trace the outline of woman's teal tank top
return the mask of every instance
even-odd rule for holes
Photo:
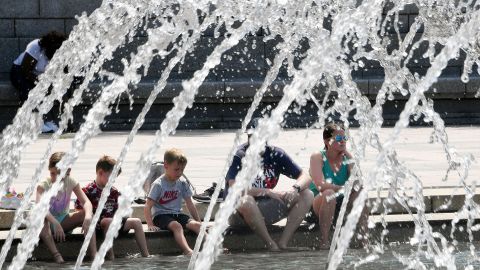
[[[344,157],[343,160],[340,170],[335,174],[330,166],[326,156],[326,150],[321,150],[321,151],[324,161],[322,170],[324,177],[325,180],[339,186],[343,186],[346,182],[348,179],[349,175],[348,170],[347,157]],[[310,190],[314,193],[315,197],[319,192],[313,181],[312,181],[310,185]]]

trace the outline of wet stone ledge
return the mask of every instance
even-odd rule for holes
[[[424,202],[425,207],[424,211],[428,214],[443,213],[453,213],[461,210],[465,203],[465,195],[458,191],[453,191],[449,189],[437,189],[435,190],[429,190],[425,191]],[[417,213],[417,209],[414,207],[410,207],[407,211],[404,207],[397,203],[391,204],[384,198],[379,201],[378,206],[375,210],[372,209],[378,199],[375,198],[370,198],[369,203],[371,211],[371,215],[381,215],[382,213],[386,213],[389,215],[402,215],[410,213]],[[11,226],[13,222],[15,211],[0,209],[0,230],[8,230]],[[134,204],[132,207],[132,217],[141,219],[144,224],[145,222],[143,209],[143,205]],[[201,218],[204,219],[209,204],[196,202],[195,204]],[[216,203],[209,221],[213,221],[220,204]],[[480,204],[480,194],[478,194],[473,197],[475,203]],[[183,211],[187,212],[185,205]],[[387,207],[387,212],[384,211]]]
[[[451,236],[452,220],[459,218],[453,238],[461,242],[468,242],[469,236],[465,229],[467,222],[464,216],[455,213],[464,206],[465,195],[460,190],[446,189],[429,189],[424,191],[425,213],[424,217],[434,232],[439,232],[449,240]],[[408,242],[413,235],[416,222],[419,217],[415,215],[416,210],[413,206],[410,210],[412,215],[398,205],[388,205],[388,215],[381,215],[383,209],[379,209],[370,215],[370,222],[375,225],[369,229],[370,240],[379,242],[384,232],[389,232],[382,240],[386,243],[401,243]],[[224,247],[233,252],[240,252],[260,250],[265,249],[264,243],[249,229],[241,227],[229,227],[225,233]],[[174,241],[173,236],[169,231],[148,232],[145,224],[144,227],[148,241],[149,250],[153,254],[176,254],[181,253]],[[303,249],[316,249],[318,242],[318,229],[316,225],[304,223],[295,233],[290,246]],[[68,242],[57,245],[66,258],[73,260],[77,255],[83,241],[83,237],[78,227],[68,238]],[[114,245],[115,253],[119,258],[129,254],[139,253],[135,243],[133,230],[128,235],[115,240]],[[14,217],[14,210],[0,210],[0,245],[4,242]],[[42,243],[34,250],[33,258],[40,260],[50,260],[51,258],[44,245]],[[283,231],[285,220],[269,227],[273,238],[278,239]],[[8,258],[11,259],[20,241],[24,226],[17,232]],[[144,223],[143,205],[134,205],[132,217],[140,218]],[[208,205],[206,203],[195,203],[200,215],[204,218]],[[187,232],[187,241],[193,246],[196,238],[195,234]],[[354,237],[351,244],[351,248],[358,248],[358,240]],[[473,235],[474,239],[480,238],[479,231],[474,231]],[[473,197],[476,203],[480,203],[480,194]],[[220,204],[216,204],[213,215],[217,212]],[[212,217],[210,225],[214,224]],[[373,204],[373,198],[369,202]],[[474,217],[477,221],[480,217]],[[381,197],[386,195],[382,192]],[[100,235],[99,244],[102,240]]]
[[[414,234],[415,223],[410,216],[406,218],[402,214],[400,218],[387,220],[386,226],[382,224],[380,216],[370,218],[375,225],[368,231],[370,242],[376,243],[382,240],[384,244],[395,243],[407,243]],[[233,253],[265,250],[266,246],[260,238],[249,229],[244,227],[229,227],[224,235],[223,247]],[[146,225],[143,226],[146,233],[148,247],[151,254],[180,254],[180,250],[174,240],[173,235],[170,231],[148,232]],[[302,250],[313,250],[318,249],[319,233],[317,226],[310,224],[303,223],[294,234],[288,246]],[[78,227],[72,234],[67,235],[67,241],[56,245],[66,260],[75,260],[83,242],[83,235]],[[120,237],[114,241],[114,250],[116,257],[123,257],[139,252],[134,238],[134,234],[131,230],[128,235]],[[451,216],[441,214],[437,217],[426,216],[433,231],[441,233],[447,240],[451,241]],[[453,235],[454,239],[460,242],[468,242],[469,236],[464,230],[467,223],[465,219],[460,219],[456,226],[457,229]],[[44,244],[40,243],[34,250],[32,260],[51,260],[51,256]],[[267,227],[273,239],[278,241],[284,228],[284,221],[277,224]],[[14,240],[6,261],[11,261],[20,242],[21,230]],[[187,231],[186,238],[190,246],[194,246],[196,238],[194,233]],[[358,238],[354,236],[350,244],[350,248],[360,248]],[[475,240],[480,236],[480,232],[476,231],[472,233]],[[103,240],[102,236],[98,236],[98,248]],[[4,244],[5,236],[0,238],[0,244]],[[388,234],[381,239],[383,233],[388,231]]]

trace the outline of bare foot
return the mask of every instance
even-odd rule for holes
[[[193,252],[192,250],[184,252],[183,251],[183,255],[190,256],[192,256]]]
[[[293,252],[304,251],[306,250],[299,247],[280,247],[281,250],[285,252]]]
[[[270,243],[267,243],[267,248],[271,251],[272,251],[276,252],[281,251],[277,244],[274,242]]]
[[[55,263],[60,264],[64,264],[65,262],[61,254],[59,254],[61,253],[57,251],[54,255],[53,253],[53,256]]]
[[[282,250],[286,250],[288,248],[286,243],[278,242],[278,248]]]
[[[84,257],[83,261],[86,262],[93,262],[96,256],[96,252],[95,254],[91,254]]]
[[[350,248],[355,249],[362,249],[367,248],[368,244],[368,240],[366,239],[358,239],[357,241],[353,241],[350,245]]]
[[[360,248],[367,248],[369,246],[369,242],[367,237],[364,234],[362,237],[361,235],[360,244]]]
[[[107,252],[106,259],[112,261],[116,258],[115,257],[113,251],[112,252],[111,250]]]
[[[330,244],[329,242],[323,243],[324,242],[320,242],[319,249],[322,250],[329,250],[331,245]]]

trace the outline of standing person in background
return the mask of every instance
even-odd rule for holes
[[[58,50],[66,39],[65,35],[55,31],[51,31],[40,38],[32,41],[28,44],[25,51],[19,55],[13,63],[11,70],[10,77],[12,85],[18,90],[20,100],[22,105],[27,100],[29,91],[33,89],[37,82],[38,76],[44,73],[49,62],[53,57],[54,53]],[[46,116],[46,120],[42,128],[42,132],[55,132],[58,128],[58,127],[54,120],[57,116],[52,112]]]

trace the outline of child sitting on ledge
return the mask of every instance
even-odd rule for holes
[[[152,184],[144,209],[145,218],[150,231],[169,230],[173,232],[175,240],[182,250],[185,255],[191,255],[192,251],[187,242],[183,230],[186,228],[198,234],[201,226],[201,221],[196,208],[192,200],[192,192],[187,181],[180,179],[187,163],[187,159],[183,153],[178,149],[174,148],[166,151],[164,155],[164,161],[165,173],[156,180]],[[181,212],[182,202],[183,198],[189,211],[193,218]]]
[[[65,241],[65,233],[72,230],[82,224],[82,233],[87,233],[92,217],[92,205],[76,181],[70,177],[70,169],[68,169],[64,177],[59,181],[63,181],[63,186],[56,195],[50,200],[50,207],[44,222],[40,237],[51,253],[56,263],[64,263],[64,259],[58,250],[55,244],[55,240],[59,242]],[[48,169],[50,173],[50,177],[40,183],[37,188],[36,197],[36,202],[39,202],[43,193],[48,191],[57,180],[60,171],[56,166],[58,162],[62,159],[65,154],[64,152],[56,152],[51,155],[49,162]],[[77,196],[78,205],[82,206],[81,210],[70,213],[70,200],[72,192]],[[96,243],[95,238],[92,238],[89,247],[91,259],[96,256]]]
[[[96,165],[96,179],[83,188],[83,190],[91,203],[92,203],[94,212],[96,211],[100,200],[103,188],[106,186],[110,176],[116,163],[116,160],[109,156],[105,155],[99,159]],[[112,186],[111,190],[101,214],[96,229],[98,233],[106,234],[111,223],[114,215],[118,208],[118,197],[120,196],[120,192],[116,188]],[[149,252],[147,246],[146,239],[141,220],[137,218],[127,218],[122,220],[122,226],[119,235],[127,235],[130,229],[134,229],[135,235],[135,239],[143,257],[149,257]],[[114,256],[113,249],[110,249],[107,254],[108,259],[113,260]],[[75,204],[77,209],[81,209],[82,207],[78,199]],[[118,172],[121,173],[121,168]]]

